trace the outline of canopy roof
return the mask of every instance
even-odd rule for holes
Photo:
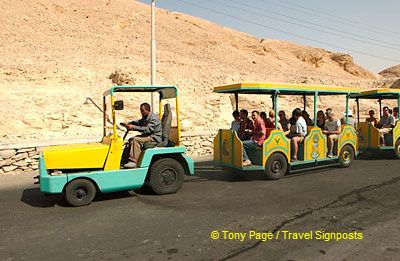
[[[110,89],[103,93],[103,96],[112,95],[117,92],[157,92],[161,95],[160,96],[161,99],[165,99],[176,98],[178,94],[178,90],[176,86],[114,86],[110,88]]]
[[[398,99],[400,96],[400,89],[370,89],[372,90],[367,90],[362,92],[358,94],[352,94],[351,96],[352,98],[369,99]]]
[[[219,93],[230,93],[253,94],[272,94],[276,92],[286,95],[314,95],[317,91],[318,95],[326,95],[349,94],[357,94],[361,91],[357,88],[351,88],[334,86],[318,85],[297,84],[289,83],[258,82],[246,82],[244,83],[239,83],[230,85],[220,86],[214,88],[214,92]]]

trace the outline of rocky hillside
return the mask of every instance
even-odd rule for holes
[[[0,113],[1,117],[0,142],[5,143],[24,141],[94,137],[101,136],[101,113],[98,107],[102,103],[101,95],[112,83],[109,77],[114,71],[122,72],[132,84],[149,84],[149,54],[150,10],[148,6],[135,1],[119,0],[100,0],[95,2],[87,0],[51,0],[22,1],[0,0],[2,8],[0,18],[0,44],[2,56],[0,63]],[[157,84],[178,84],[181,95],[182,125],[186,133],[209,132],[229,123],[232,105],[228,97],[212,94],[212,86],[244,81],[273,81],[355,86],[369,86],[380,77],[354,63],[351,56],[279,40],[257,38],[189,15],[157,9],[158,60],[157,67]],[[127,108],[118,119],[138,117],[137,103],[150,100],[148,95],[132,99],[126,98]],[[269,100],[260,99],[250,102],[250,98],[244,98],[244,107],[268,110],[271,106]],[[322,100],[323,105],[336,106],[329,100]]]

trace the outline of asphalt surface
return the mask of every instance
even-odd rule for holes
[[[261,173],[247,173],[240,175],[216,169],[209,162],[197,163],[196,176],[187,178],[182,189],[177,194],[161,196],[123,192],[98,196],[91,205],[78,208],[68,207],[60,197],[48,198],[43,196],[32,182],[33,173],[20,176],[0,176],[1,211],[0,216],[0,256],[2,260],[69,260],[73,259],[108,260],[121,259],[136,260],[241,260],[245,258],[259,260],[400,260],[400,160],[375,158],[370,160],[357,160],[349,169],[330,168],[291,175],[278,181],[267,181]],[[223,230],[234,232],[271,232],[275,238],[264,242],[248,236],[243,240],[223,240]],[[317,231],[333,232],[362,233],[363,240],[327,241],[315,239]],[[283,231],[296,232],[312,232],[314,237],[309,240],[282,239]],[[219,232],[220,238],[216,240],[210,239],[210,233],[215,230]],[[282,237],[276,239],[278,232]]]

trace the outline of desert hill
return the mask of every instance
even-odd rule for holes
[[[150,7],[136,1],[118,0],[100,0],[95,2],[86,0],[54,0],[20,1],[0,0],[2,7],[0,18],[0,44],[2,52],[0,63],[0,113],[1,117],[0,142],[6,143],[41,140],[75,138],[98,138],[101,134],[102,114],[95,105],[101,105],[102,94],[112,83],[109,76],[116,71],[125,75],[131,84],[150,84],[149,48],[150,36]],[[212,94],[212,86],[244,81],[272,81],[354,86],[366,87],[379,82],[379,76],[355,64],[351,56],[284,41],[269,39],[260,39],[189,15],[157,9],[157,84],[178,84],[181,95],[182,124],[185,132],[209,132],[229,124],[232,105],[228,97]],[[119,119],[138,117],[137,103],[150,100],[147,96],[128,100],[127,105],[133,109],[125,112]],[[269,100],[257,99],[251,106],[267,111],[271,106]],[[320,100],[327,106],[337,106],[337,102],[330,100]],[[249,98],[243,98],[243,102],[249,102]]]

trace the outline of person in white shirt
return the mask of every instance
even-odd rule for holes
[[[304,141],[304,139],[307,134],[307,125],[305,120],[302,116],[302,112],[301,109],[297,108],[293,111],[293,116],[295,117],[296,121],[294,128],[294,133],[291,134],[291,140],[293,148],[293,152],[292,161],[297,161],[297,157],[298,149],[299,144]]]
[[[240,126],[241,120],[239,115],[239,111],[235,110],[232,114],[232,115],[234,119],[234,121],[232,121],[231,126],[231,130],[235,131],[237,134],[240,128]]]
[[[333,150],[334,144],[338,139],[339,135],[341,132],[341,125],[340,120],[336,119],[334,116],[332,109],[328,108],[330,109],[327,109],[325,114],[327,119],[325,123],[325,128],[323,131],[324,134],[327,135],[328,143],[328,147],[329,151],[327,156],[330,158],[334,157],[333,156]]]

